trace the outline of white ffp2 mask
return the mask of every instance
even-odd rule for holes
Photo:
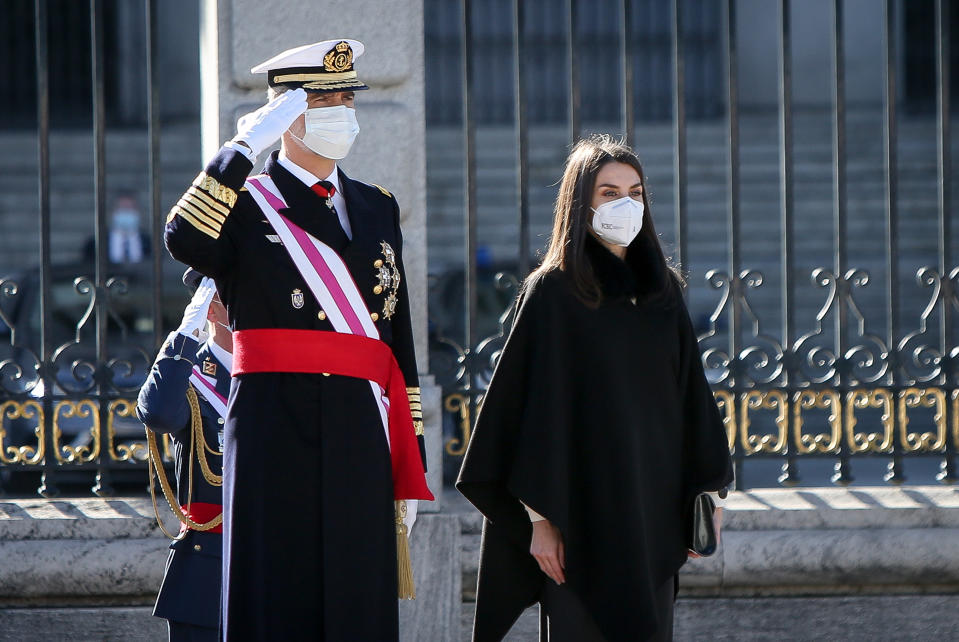
[[[302,139],[290,133],[313,152],[328,159],[339,160],[346,157],[360,129],[355,116],[355,110],[344,105],[306,109],[304,115],[305,132]]]
[[[593,208],[592,228],[598,237],[607,242],[618,246],[627,247],[641,230],[644,216],[644,203],[627,196],[622,198],[604,203],[597,208]]]

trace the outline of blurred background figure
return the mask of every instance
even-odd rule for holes
[[[122,191],[116,195],[109,217],[107,257],[110,263],[121,264],[140,263],[150,255],[149,237],[141,228],[141,211],[135,194],[131,191]],[[91,235],[84,245],[83,259],[92,263],[96,257],[95,246],[95,238]]]

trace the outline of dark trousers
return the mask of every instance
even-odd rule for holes
[[[169,638],[170,642],[217,642],[219,638],[217,629],[189,624],[180,622],[168,621],[169,633]]]
[[[564,585],[557,585],[552,580],[546,579],[541,597],[540,642],[603,642],[605,639],[592,618],[578,598]],[[647,642],[671,642],[673,638],[673,606],[677,589],[676,578],[672,577],[657,590],[654,598],[659,620],[664,625]]]

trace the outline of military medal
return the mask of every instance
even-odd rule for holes
[[[304,297],[302,291],[299,289],[294,289],[291,294],[291,300],[293,309],[299,309],[303,308],[304,304]]]
[[[389,319],[393,316],[398,301],[397,292],[402,278],[396,262],[396,255],[390,244],[384,241],[381,245],[381,250],[384,258],[376,260],[373,265],[378,284],[374,287],[374,294],[380,294],[386,291],[382,317]]]
[[[216,377],[217,366],[215,362],[210,359],[205,359],[202,364],[202,374]]]
[[[219,452],[221,453],[223,452],[224,440],[224,431],[219,429],[218,434],[218,442]]]
[[[327,207],[332,210],[334,209],[333,206],[333,202],[331,197],[328,197],[325,202]]]

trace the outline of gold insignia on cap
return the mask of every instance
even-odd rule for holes
[[[217,364],[209,358],[204,360],[202,364],[202,373],[206,375],[212,376],[216,377],[217,368]]]
[[[341,41],[334,46],[324,57],[324,70],[328,72],[342,72],[351,69],[353,62],[353,51],[349,44],[345,41]]]

